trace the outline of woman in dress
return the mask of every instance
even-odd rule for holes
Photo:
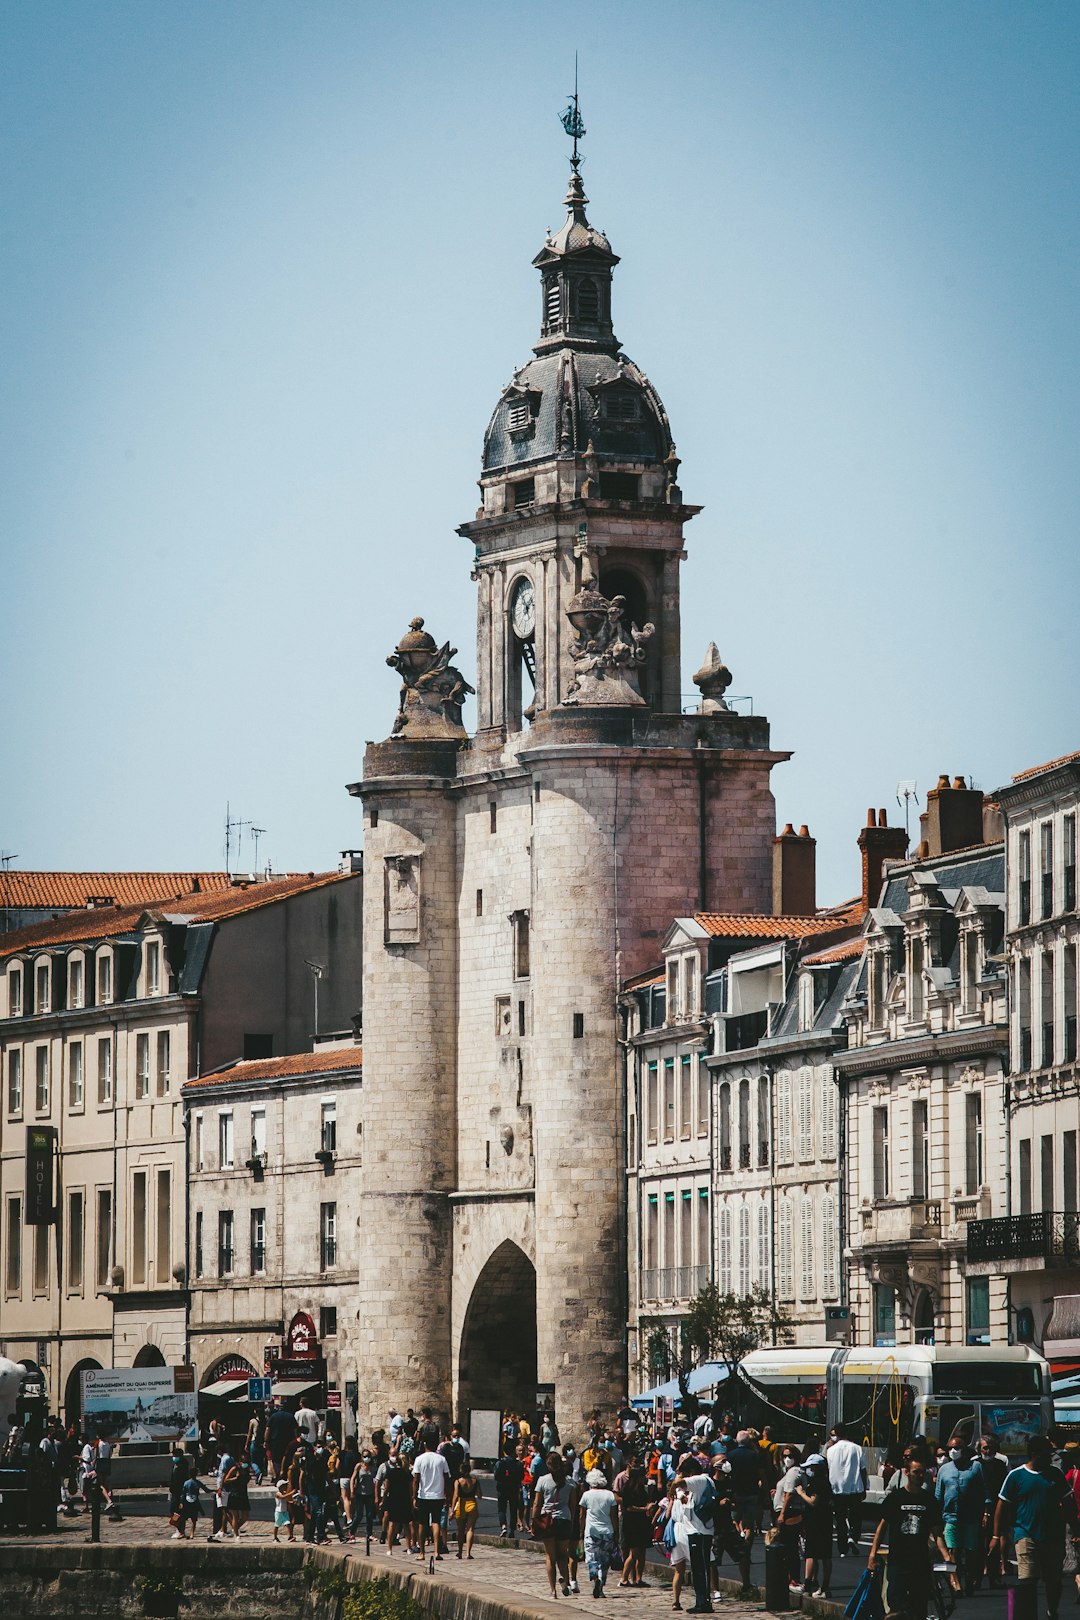
[[[554,1449],[547,1458],[547,1471],[536,1480],[532,1501],[532,1534],[543,1542],[549,1587],[552,1597],[557,1596],[556,1578],[560,1580],[563,1596],[571,1592],[568,1562],[577,1527],[578,1490],[568,1478],[564,1458]]]
[[[620,1585],[638,1587],[646,1584],[643,1577],[646,1550],[651,1542],[651,1503],[646,1470],[642,1463],[636,1460],[631,1462],[623,1478],[621,1491],[617,1492],[621,1516],[621,1546],[625,1556]]]
[[[466,1455],[462,1469],[455,1482],[450,1514],[456,1522],[457,1548],[456,1557],[461,1560],[464,1551],[469,1560],[473,1557],[472,1549],[481,1492],[479,1480],[471,1471],[470,1458]]]

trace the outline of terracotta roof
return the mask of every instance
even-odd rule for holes
[[[222,1084],[241,1084],[362,1068],[362,1048],[357,1045],[344,1048],[333,1048],[268,1059],[238,1061],[225,1068],[192,1078],[184,1083],[182,1091]]]
[[[818,965],[823,964],[840,963],[860,957],[864,947],[864,936],[860,934],[853,938],[836,945],[803,957],[803,964]]]
[[[835,931],[846,919],[845,913],[820,914],[812,916],[774,916],[768,915],[700,913],[693,913],[694,920],[712,937],[753,938],[767,939],[800,938]]]
[[[626,981],[624,987],[628,991],[642,989],[664,984],[665,980],[665,972],[661,969],[649,969]]]
[[[118,906],[134,904],[139,901],[160,900],[200,890],[205,891],[229,889],[230,877],[223,872],[54,872],[12,869],[0,876],[0,906],[21,909],[84,908],[92,897],[107,898]]]
[[[335,872],[288,877],[234,886],[220,892],[185,894],[163,903],[121,907],[93,907],[62,915],[0,936],[0,958],[55,944],[110,939],[135,929],[145,917],[175,921],[215,921],[252,910],[350,878],[356,874]]]
[[[1080,761],[1080,750],[1037,766],[1031,767],[1013,776],[1011,781],[1018,783],[1042,773],[1064,765]]]

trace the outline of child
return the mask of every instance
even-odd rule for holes
[[[274,1517],[273,1540],[279,1542],[279,1529],[288,1528],[288,1541],[292,1543],[295,1539],[290,1507],[296,1493],[290,1488],[288,1480],[283,1476],[276,1481],[274,1504]]]
[[[197,1522],[201,1512],[199,1501],[200,1493],[208,1490],[193,1472],[183,1482],[180,1488],[177,1525],[172,1539],[187,1539],[194,1540]],[[186,1528],[189,1521],[191,1525],[190,1538],[186,1534]]]

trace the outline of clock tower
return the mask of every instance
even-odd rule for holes
[[[564,223],[537,254],[542,316],[533,355],[502,391],[485,433],[479,511],[457,531],[471,543],[477,595],[475,723],[470,726],[470,681],[452,665],[455,650],[415,618],[388,659],[401,675],[399,712],[387,741],[368,744],[358,795],[365,812],[363,1156],[357,1214],[366,1254],[359,1278],[361,1428],[384,1422],[391,1405],[430,1403],[465,1420],[471,1407],[531,1411],[550,1399],[565,1438],[580,1438],[586,1414],[626,1394],[625,1022],[618,1001],[624,979],[652,966],[671,917],[702,911],[769,912],[775,813],[769,778],[774,762],[767,719],[729,710],[714,648],[700,708],[683,713],[678,614],[684,526],[699,508],[684,503],[669,420],[653,384],[622,350],[612,325],[613,248],[588,217],[575,149]]]

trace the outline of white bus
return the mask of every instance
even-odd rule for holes
[[[1053,1420],[1049,1363],[1030,1346],[975,1347],[912,1345],[873,1349],[831,1345],[757,1350],[740,1363],[737,1385],[729,1384],[721,1398],[738,1393],[739,1417],[759,1428],[768,1423],[776,1440],[805,1444],[812,1439],[824,1439],[834,1423],[843,1422],[851,1438],[871,1449],[871,1472],[878,1473],[880,1460],[889,1449],[923,1436],[934,1446],[960,1432],[972,1443],[983,1433],[992,1434],[1005,1455],[1020,1457],[1032,1435],[1046,1432]]]

